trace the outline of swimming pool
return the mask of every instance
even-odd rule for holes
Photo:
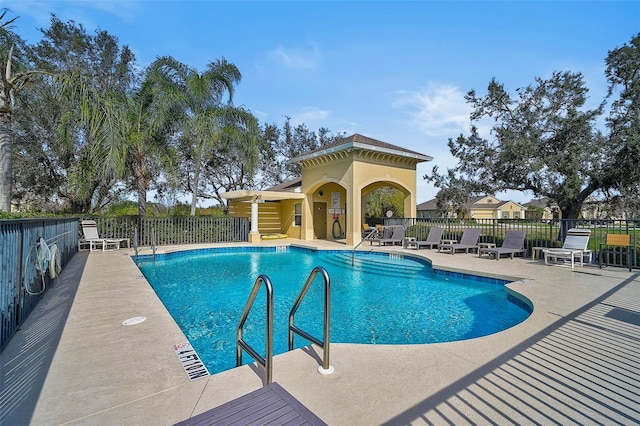
[[[228,247],[228,248],[194,250],[157,255],[155,263],[145,256],[139,256],[139,267],[157,294],[212,374],[235,367],[235,331],[254,282],[260,274],[267,274],[273,283],[274,301],[274,355],[287,351],[288,314],[308,276],[315,266],[325,267],[331,279],[331,343],[391,344],[417,344],[461,340],[492,334],[522,322],[532,312],[528,304],[508,296],[502,280],[465,275],[434,270],[427,260],[377,252],[359,252],[351,267],[351,251],[321,251],[299,248]],[[318,275],[296,314],[296,325],[322,339],[323,289],[322,280]],[[244,339],[260,352],[264,352],[265,291],[262,287],[245,326]],[[311,343],[296,335],[295,346],[302,347]],[[249,355],[244,355],[244,362],[253,362]]]

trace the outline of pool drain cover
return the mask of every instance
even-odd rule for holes
[[[146,319],[147,318],[143,316],[140,316],[136,317],[130,318],[122,322],[122,325],[135,325],[144,322]]]

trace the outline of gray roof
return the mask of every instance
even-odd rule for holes
[[[535,199],[531,200],[531,201],[524,204],[525,207],[534,206],[534,207],[545,208],[552,206],[556,204],[549,199],[551,198],[545,197],[541,197],[543,198]]]
[[[417,205],[417,209],[418,211],[429,210],[437,210],[437,202],[435,198],[424,202]]]
[[[283,182],[272,187],[265,189],[267,191],[281,191],[292,190],[302,185],[302,177],[298,177],[287,181]]]

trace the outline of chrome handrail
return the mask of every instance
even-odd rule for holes
[[[319,346],[323,349],[323,362],[322,366],[318,367],[318,371],[322,374],[327,375],[333,373],[334,369],[330,364],[330,279],[328,273],[323,267],[318,266],[313,269],[301,291],[292,308],[289,315],[289,333],[288,337],[289,351],[293,350],[294,342],[294,332]],[[324,336],[322,341],[294,325],[294,316],[314,279],[319,271],[324,279],[324,328],[323,332]]]
[[[248,353],[262,366],[265,371],[265,376],[264,385],[269,385],[272,381],[273,349],[273,286],[268,276],[263,274],[258,277],[255,282],[243,312],[236,331],[236,367],[242,366],[242,351],[243,349]],[[247,343],[243,340],[243,327],[250,312],[261,285],[261,283],[265,283],[266,293],[266,336],[265,351],[266,353],[264,358],[260,355]]]
[[[355,252],[356,250],[364,241],[371,240],[373,235],[377,233],[377,229],[373,228],[369,233],[365,235],[362,239],[352,250],[352,267],[354,266],[354,262]]]

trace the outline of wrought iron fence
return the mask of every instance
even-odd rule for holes
[[[140,246],[150,246],[152,242],[152,234],[155,233],[155,244],[160,245],[195,244],[208,243],[248,241],[248,234],[250,230],[249,220],[245,218],[199,216],[190,217],[155,217],[133,216],[124,216],[120,217],[88,217],[82,218],[95,220],[101,237],[108,238],[130,238],[133,244]],[[138,241],[133,241],[136,229],[138,229]]]
[[[36,270],[36,241],[41,236],[49,246],[56,244],[61,265],[63,268],[77,251],[78,231],[78,218],[57,219],[0,220],[0,262],[2,266],[0,273],[0,350],[2,349],[36,305],[53,281],[48,274],[42,274]]]
[[[476,219],[470,220],[419,218],[384,218],[384,226],[401,225],[405,227],[407,236],[425,239],[431,227],[436,226],[444,228],[443,239],[459,239],[465,228],[477,227],[482,229],[481,236],[479,242],[493,243],[500,245],[504,239],[504,235],[507,230],[526,230],[525,248],[530,256],[533,247],[562,247],[567,231],[572,228],[588,228],[591,232],[588,247],[592,253],[592,262],[598,262],[598,256],[606,239],[606,235],[610,233],[630,235],[631,247],[632,267],[636,268],[640,267],[640,220],[595,220],[573,219],[546,221],[519,219]],[[626,254],[611,260],[608,264],[618,266],[627,266]]]

